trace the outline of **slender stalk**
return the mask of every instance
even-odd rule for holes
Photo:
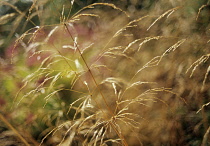
[[[26,146],[30,146],[26,140],[20,135],[22,134],[18,134],[20,133],[8,122],[4,116],[0,113],[0,120],[2,121],[14,132],[18,137]]]
[[[203,138],[202,145],[200,146],[206,146],[207,144],[210,131],[210,127],[209,126]]]
[[[119,132],[114,124],[115,123],[110,122],[110,123],[112,127],[120,138],[122,139],[122,142],[124,146],[128,146],[128,145],[123,135]]]
[[[76,72],[66,59],[65,57],[63,58],[67,64],[70,68],[72,70],[73,70],[75,75],[78,76],[77,72]],[[107,115],[105,113],[100,106],[96,100],[93,101],[96,103],[98,109],[99,109],[105,114],[103,115]],[[59,48],[58,50],[54,44],[53,43],[53,47],[56,48],[57,52],[62,56],[63,56],[59,50]],[[71,90],[78,93],[79,93],[79,92],[75,90]],[[92,94],[93,93],[89,94],[91,97],[92,99]],[[63,88],[62,90],[64,90]],[[80,93],[82,93],[81,91]],[[83,94],[84,94],[84,93],[83,92]]]
[[[21,11],[15,6],[9,3],[10,2],[2,1],[3,5],[5,5],[9,6],[19,13],[19,14],[24,16],[32,25],[36,26],[36,25],[33,21],[28,18],[30,17],[28,17]]]
[[[90,68],[84,58],[84,57],[81,52],[76,42],[75,44],[77,49],[83,61],[84,62],[86,67],[87,67],[88,71],[90,74],[96,86],[99,90],[100,93],[105,103],[105,104],[109,110],[110,114],[113,116],[114,116],[113,113],[110,108],[101,90],[96,80],[95,81],[95,77],[93,75],[92,70],[91,72]],[[65,22],[64,24],[72,40],[74,41],[74,39]]]
[[[104,99],[105,105],[106,105],[108,109],[110,114],[111,114],[112,117],[114,117],[114,114],[111,110],[101,90],[94,76],[93,75],[92,70],[91,72],[90,68],[87,63],[78,46],[76,42],[75,44],[77,49],[82,59],[85,64],[86,68],[87,66],[88,71],[90,74],[96,86],[97,89],[98,87],[101,96],[102,96],[103,101]],[[111,122],[111,125],[114,130],[117,134],[122,140],[122,144],[125,146],[129,146],[128,145],[124,137],[117,129],[114,124],[114,123]],[[72,40],[75,42],[75,41],[69,29],[68,28],[66,23],[64,23],[65,26]]]

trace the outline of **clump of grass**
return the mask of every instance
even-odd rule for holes
[[[184,74],[185,69],[188,73],[192,67],[191,77],[197,67],[208,60],[209,54],[205,55],[195,62],[186,63],[186,55],[190,51],[185,49],[188,48],[195,39],[184,35],[185,32],[190,33],[184,28],[179,28],[181,21],[179,17],[183,12],[182,10],[184,6],[175,6],[163,11],[158,15],[150,14],[131,19],[127,12],[118,7],[113,4],[107,3],[96,3],[83,7],[72,15],[72,8],[74,8],[74,1],[63,6],[57,5],[52,1],[50,1],[56,10],[56,15],[61,23],[48,25],[43,21],[44,17],[39,14],[45,10],[39,9],[39,3],[35,0],[29,9],[28,15],[23,15],[30,22],[33,15],[38,17],[40,21],[40,25],[36,25],[18,37],[16,41],[15,47],[22,46],[24,60],[14,60],[16,65],[21,62],[25,62],[27,67],[23,71],[32,72],[24,77],[23,82],[14,100],[14,107],[25,105],[38,108],[36,115],[41,119],[40,125],[44,122],[44,127],[38,135],[37,138],[41,145],[136,145],[163,144],[182,145],[186,144],[185,135],[189,134],[184,129],[184,124],[189,119],[181,120],[191,107],[192,97],[198,93],[196,89],[188,89],[196,86],[196,84],[187,84],[190,80],[185,81]],[[209,66],[202,82],[202,93],[207,91],[204,87],[208,78]],[[204,126],[207,123],[205,114],[202,118]],[[159,5],[155,3],[152,9],[156,10]],[[196,38],[200,36],[191,30]],[[173,22],[177,24],[173,26],[167,25]],[[199,15],[204,7],[201,7],[198,12]],[[202,143],[207,143],[205,137]],[[202,110],[209,103],[203,105]],[[34,120],[34,125],[39,126]],[[208,129],[204,137],[208,135]],[[191,67],[186,68],[191,63]],[[200,86],[200,77],[198,81]]]
[[[86,90],[84,89],[82,97],[76,97],[75,101],[70,104],[69,111],[73,109],[75,110],[73,121],[65,123],[65,124],[69,125],[61,143],[65,140],[66,135],[73,129],[74,132],[68,136],[70,138],[69,145],[73,142],[75,134],[80,135],[82,129],[84,140],[83,144],[87,145],[102,145],[110,141],[114,143],[121,143],[124,145],[128,145],[124,135],[126,134],[121,127],[129,126],[134,131],[139,126],[140,122],[138,119],[139,115],[134,112],[133,109],[130,111],[131,106],[143,105],[147,105],[147,102],[153,102],[159,99],[149,95],[151,95],[160,92],[172,92],[168,89],[162,88],[156,88],[147,90],[138,95],[132,95],[131,93],[132,89],[142,84],[147,84],[150,82],[133,81],[140,71],[146,68],[157,66],[165,55],[174,50],[185,41],[183,40],[179,41],[173,45],[160,56],[155,57],[135,73],[128,83],[121,83],[118,81],[121,77],[117,77],[117,79],[108,77],[96,79],[94,72],[94,68],[91,68],[94,64],[89,65],[77,42],[76,37],[73,36],[69,28],[69,23],[65,21],[64,25],[57,26],[48,34],[47,38],[51,37],[55,33],[56,29],[66,29],[68,39],[65,39],[74,43],[74,52],[71,57],[64,56],[60,49],[54,43],[52,46],[55,51],[50,50],[51,55],[44,60],[38,70],[26,77],[26,82],[31,82],[35,78],[45,77],[45,80],[38,87],[22,97],[25,98],[36,93],[40,87],[42,88],[46,81],[51,81],[48,86],[43,89],[47,88],[47,93],[44,98],[48,101],[56,95],[56,93],[66,90],[73,92],[79,92],[81,86],[85,86]],[[126,26],[115,33],[106,46],[102,49],[103,53],[94,63],[99,62],[102,58],[106,60],[106,57],[115,57],[122,56],[121,60],[133,58],[128,56],[124,53],[130,48],[130,46],[139,40],[135,40],[127,45],[126,48],[118,46],[110,48],[108,46],[112,39],[118,36],[120,31],[121,34],[129,27],[133,27],[132,24],[143,19],[138,19],[128,23]],[[56,82],[61,78],[65,77],[67,70],[58,70],[53,68],[62,64],[69,67],[68,71],[72,72],[72,77],[69,89],[59,87],[56,90]],[[83,11],[87,8],[91,8],[96,5],[101,5],[117,8],[113,5],[108,4],[102,3],[104,4],[94,4],[84,8]],[[75,16],[77,20],[80,16],[97,16],[92,14],[79,14],[72,17],[72,21],[74,22]],[[49,133],[55,132],[65,125],[62,124]],[[108,89],[103,84],[112,84],[112,87]],[[85,130],[86,132],[83,131],[88,124],[91,128]],[[109,68],[104,61],[101,65]],[[74,89],[74,86],[79,86],[77,90]],[[149,41],[150,38],[146,38],[145,42]],[[20,39],[25,39],[23,35]],[[75,106],[76,102],[80,105]],[[31,35],[34,36],[37,31]],[[49,59],[50,63],[46,63]],[[41,52],[34,52],[34,54]],[[85,81],[89,79],[89,82]],[[114,91],[114,94],[110,93]],[[143,41],[140,45],[144,43]],[[63,39],[64,37],[59,38]]]

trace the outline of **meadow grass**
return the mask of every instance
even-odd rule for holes
[[[125,10],[122,4],[118,6],[110,3],[94,3],[77,9],[79,2],[75,1],[59,3],[51,0],[34,1],[27,10],[23,12],[13,4],[4,1],[0,4],[11,7],[15,12],[2,16],[0,20],[6,20],[18,15],[11,24],[15,28],[9,32],[8,41],[14,35],[18,36],[13,46],[9,57],[2,59],[7,63],[1,64],[1,74],[6,77],[2,80],[6,89],[2,90],[2,95],[7,96],[6,92],[10,93],[8,97],[1,98],[5,101],[0,117],[5,126],[14,131],[22,142],[28,145],[74,145],[88,145],[92,146],[105,145],[183,145],[208,145],[209,127],[209,81],[209,40],[208,36],[209,30],[204,10],[208,8],[208,4],[197,4],[187,1],[182,4],[178,1],[168,3],[161,1],[146,7],[147,3],[142,4],[145,8],[133,11]],[[15,32],[22,23],[24,27],[19,33]],[[12,62],[13,68],[8,72],[6,67]],[[30,137],[25,137],[24,132],[29,133]],[[21,126],[15,129],[11,124]],[[34,26],[28,29],[29,23]],[[11,83],[11,79],[16,80]]]

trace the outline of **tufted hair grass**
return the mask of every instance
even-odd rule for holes
[[[6,2],[2,4],[10,6],[18,12],[20,16],[15,26],[25,17],[25,22],[35,25],[23,33],[16,39],[12,55],[12,64],[19,65],[25,63],[22,71],[29,73],[22,78],[22,85],[17,92],[13,104],[13,108],[18,108],[23,106],[32,107],[37,117],[32,125],[41,129],[36,138],[40,145],[88,145],[92,146],[103,145],[147,145],[152,144],[160,145],[164,144],[183,145],[187,143],[186,137],[190,134],[189,130],[185,130],[184,124],[188,123],[188,115],[191,111],[192,105],[196,104],[197,114],[202,111],[201,121],[206,132],[203,132],[203,144],[207,143],[207,137],[209,132],[207,112],[203,109],[209,105],[209,100],[204,104],[202,99],[196,99],[199,103],[194,103],[194,96],[207,94],[209,84],[208,81],[209,67],[203,72],[202,64],[208,64],[209,54],[208,50],[198,48],[203,46],[208,47],[208,41],[198,40],[202,35],[194,30],[197,26],[186,27],[195,24],[206,5],[201,6],[197,13],[193,13],[194,19],[185,20],[179,16],[187,17],[188,14],[185,9],[186,5],[177,6],[180,2],[172,3],[173,7],[166,10],[158,9],[163,2],[155,3],[151,9],[157,10],[161,14],[151,11],[148,14],[142,10],[143,15],[130,16],[129,12],[111,3],[94,3],[75,11],[74,7],[78,2],[73,0],[69,3],[61,4],[46,0],[42,2],[34,1],[26,13],[22,13],[18,8]],[[52,5],[54,10],[53,14],[57,20],[53,20],[47,5]],[[199,59],[190,53],[191,46],[196,53],[203,54]],[[15,15],[12,13],[0,18],[4,20]],[[200,78],[196,72],[197,67],[202,67]],[[20,57],[15,56],[15,48],[20,49]],[[38,17],[39,25],[32,21],[33,17]],[[196,76],[195,83],[191,80],[194,74]],[[20,136],[24,143],[28,143],[24,138]],[[42,5],[46,6],[45,9],[40,9]],[[58,23],[47,24],[52,21]],[[44,122],[44,129],[40,128]],[[181,26],[184,22],[187,26]],[[15,32],[11,31],[11,37]]]

